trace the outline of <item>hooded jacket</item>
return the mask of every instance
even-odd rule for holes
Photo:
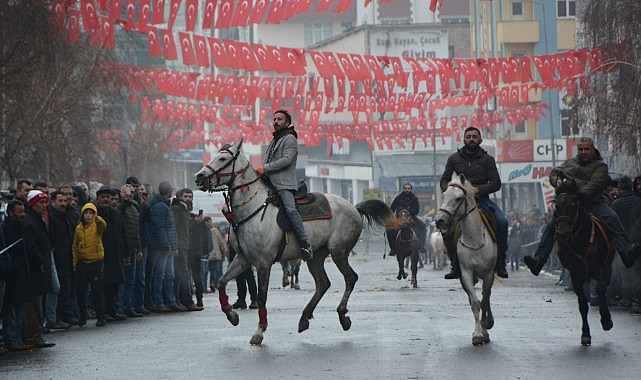
[[[81,210],[81,216],[75,231],[72,247],[72,257],[74,270],[76,270],[78,261],[88,264],[104,259],[104,249],[102,241],[102,236],[107,227],[105,220],[99,216],[95,205],[91,203],[86,203]],[[82,219],[82,215],[88,208],[95,212],[96,216],[89,224],[85,225]]]
[[[595,157],[589,160],[581,161],[577,156],[568,159],[558,167],[553,169],[549,177],[551,185],[555,186],[562,173],[572,177],[576,182],[578,190],[577,194],[583,203],[590,203],[609,202],[608,190],[611,183],[607,165],[603,161],[599,151],[595,149]]]

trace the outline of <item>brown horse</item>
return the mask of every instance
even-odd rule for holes
[[[395,252],[398,264],[399,271],[397,277],[398,280],[405,279],[408,275],[404,269],[404,265],[405,259],[409,257],[411,262],[411,271],[412,275],[410,281],[414,289],[417,288],[417,274],[419,258],[419,241],[416,230],[413,224],[413,219],[408,209],[400,209],[397,213],[397,217],[401,223],[401,227],[397,230],[393,230],[396,232],[395,241]]]
[[[579,309],[582,319],[582,326],[581,345],[591,345],[591,338],[587,315],[589,307],[584,285],[593,279],[598,283],[596,289],[599,301],[600,322],[604,330],[611,330],[613,324],[606,300],[606,290],[611,278],[613,258],[616,250],[614,240],[609,238],[604,223],[585,211],[575,193],[576,185],[567,185],[557,189],[554,214],[555,230],[559,260],[570,273],[574,290],[578,298]]]

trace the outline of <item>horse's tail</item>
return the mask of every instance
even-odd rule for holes
[[[360,202],[355,206],[361,216],[362,217],[366,218],[370,226],[374,224],[384,227],[387,229],[398,229],[401,227],[401,223],[387,204],[379,200],[374,199]]]

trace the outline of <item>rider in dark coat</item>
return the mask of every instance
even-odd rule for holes
[[[464,137],[465,146],[449,157],[446,163],[445,170],[440,181],[440,187],[442,191],[446,190],[454,172],[464,175],[474,185],[477,206],[484,211],[489,212],[494,216],[497,224],[497,237],[499,250],[495,269],[499,277],[507,278],[508,274],[505,265],[508,235],[508,220],[497,205],[490,199],[489,195],[501,189],[501,181],[494,158],[480,147],[482,140],[480,130],[475,127],[469,127],[465,130]],[[461,276],[456,255],[456,246],[452,234],[446,234],[443,236],[447,251],[452,263],[452,271],[445,275],[445,279],[453,279]]]
[[[581,137],[577,146],[577,156],[566,160],[561,166],[553,169],[550,175],[550,183],[555,187],[561,186],[563,175],[571,177],[575,182],[577,187],[577,196],[585,210],[599,217],[604,221],[615,236],[617,250],[624,264],[628,268],[632,266],[635,260],[641,253],[641,245],[629,243],[627,236],[619,218],[608,204],[609,200],[607,194],[610,183],[608,167],[603,161],[599,151],[595,149],[593,139],[586,137]],[[550,221],[545,228],[534,256],[525,256],[524,261],[532,273],[537,276],[547,260],[554,245],[554,221]]]
[[[426,232],[426,226],[424,222],[420,220],[417,216],[420,210],[420,207],[418,199],[412,191],[412,185],[406,182],[403,186],[403,190],[393,201],[390,207],[393,212],[398,216],[399,210],[407,209],[410,213],[413,219],[413,223],[416,227],[416,231],[419,241],[419,245],[421,248],[425,246]],[[395,256],[395,247],[396,237],[399,231],[397,230],[390,229],[386,231],[390,248],[390,256]]]

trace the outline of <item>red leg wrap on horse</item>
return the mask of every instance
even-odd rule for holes
[[[227,295],[225,290],[223,289],[219,289],[219,301],[222,309],[224,310],[228,308],[229,308],[230,305],[228,301],[228,295]]]
[[[260,306],[258,310],[259,318],[259,325],[267,325],[267,310],[265,306]]]

